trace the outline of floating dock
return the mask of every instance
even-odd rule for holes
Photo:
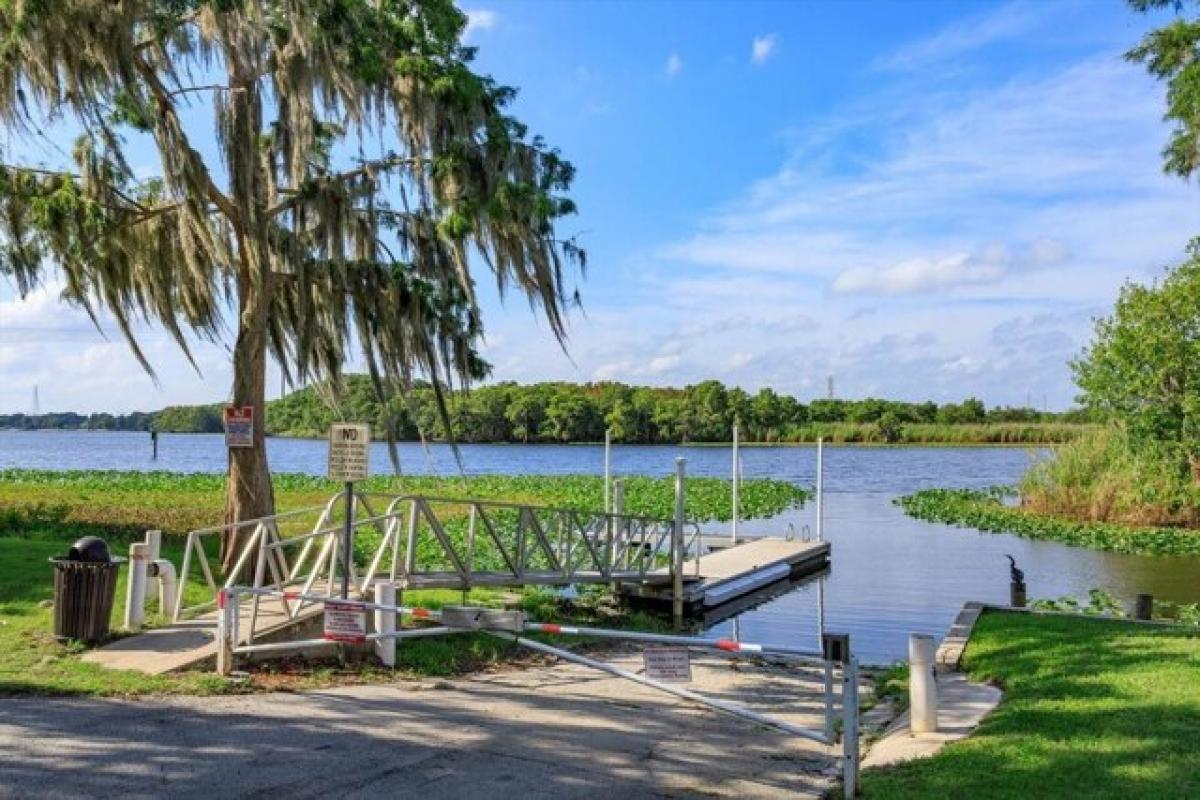
[[[691,613],[720,606],[751,594],[771,584],[825,570],[829,563],[830,547],[829,542],[803,541],[763,538],[744,541],[687,561],[684,565],[684,604]],[[670,603],[672,599],[671,575],[666,567],[651,573],[643,583],[622,582],[619,589],[623,596],[653,604]]]

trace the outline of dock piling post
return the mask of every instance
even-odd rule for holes
[[[686,457],[676,457],[675,504],[674,521],[672,532],[671,570],[672,574],[672,612],[673,622],[676,629],[682,628],[683,622],[683,549],[685,505]]]
[[[732,484],[731,491],[732,495],[731,522],[731,544],[737,544],[738,538],[740,480],[739,447],[739,424],[735,421],[732,428]]]
[[[1136,598],[1135,613],[1135,619],[1140,620],[1148,620],[1152,619],[1153,611],[1153,596],[1150,594],[1138,594]]]
[[[823,437],[818,437],[817,442],[816,491],[816,526],[817,542],[824,542],[823,509]]]

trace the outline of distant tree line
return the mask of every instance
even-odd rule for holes
[[[581,384],[553,382],[524,385],[509,382],[493,384],[454,395],[449,402],[449,431],[440,417],[430,388],[419,385],[406,403],[379,404],[363,376],[349,378],[337,403],[321,400],[326,393],[309,386],[269,405],[267,429],[278,435],[323,435],[330,423],[339,419],[370,422],[380,433],[392,424],[398,439],[415,440],[422,431],[428,439],[453,439],[459,442],[582,442],[603,440],[606,428],[618,443],[728,442],[737,419],[743,440],[758,442],[808,441],[822,425],[857,424],[877,428],[882,441],[899,440],[899,432],[905,425],[1078,422],[1089,421],[1084,411],[1049,413],[1027,408],[988,407],[973,397],[960,403],[908,402],[870,398],[861,400],[820,399],[805,403],[767,388],[752,394],[711,379],[683,388],[638,387],[615,382]]]
[[[1091,421],[1083,411],[1052,413],[1017,407],[988,407],[973,397],[959,403],[909,402],[869,398],[860,400],[820,399],[805,403],[765,387],[754,395],[712,379],[682,388],[639,387],[613,382],[580,384],[557,382],[522,385],[510,382],[492,384],[454,395],[449,399],[449,431],[438,411],[432,388],[418,384],[407,399],[380,404],[366,376],[349,376],[336,398],[322,387],[306,387],[268,404],[267,430],[279,436],[324,436],[333,421],[370,422],[380,438],[391,425],[398,439],[454,440],[460,442],[585,442],[602,440],[607,428],[618,443],[728,442],[736,419],[745,442],[807,441],[832,424],[870,426],[875,440],[898,441],[904,426],[1009,423],[1037,424]],[[0,427],[23,429],[159,430],[165,432],[220,432],[223,428],[220,404],[196,406],[173,406],[149,413],[79,415],[72,413],[0,416]]]
[[[73,412],[55,412],[35,415],[21,413],[4,415],[0,415],[0,429],[33,430],[44,430],[59,429],[82,430],[149,431],[156,417],[156,412],[135,412],[117,415],[101,412],[86,415]]]

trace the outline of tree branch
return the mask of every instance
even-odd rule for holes
[[[337,173],[319,175],[311,179],[310,182],[341,183],[364,176],[373,172],[386,172],[401,166],[416,166],[432,162],[432,159],[416,157],[402,157],[393,155],[378,159],[361,161],[358,167]],[[267,211],[268,216],[275,216],[294,207],[302,195],[301,189],[281,189],[279,193],[288,197]]]

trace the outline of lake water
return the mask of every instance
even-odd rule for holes
[[[1008,567],[1004,554],[1012,554],[1026,574],[1029,598],[1084,595],[1095,586],[1129,601],[1140,591],[1177,602],[1200,602],[1200,559],[1124,556],[922,522],[909,518],[891,502],[896,496],[926,487],[982,487],[1016,482],[1035,454],[1019,448],[881,448],[828,447],[825,460],[826,538],[832,542],[832,569],[825,581],[827,629],[847,632],[864,662],[884,663],[904,657],[909,632],[942,635],[966,600],[1008,602]],[[0,465],[50,469],[118,469],[222,472],[227,464],[220,435],[160,435],[158,461],[151,460],[148,433],[0,431]],[[561,474],[602,472],[602,447],[586,445],[466,445],[460,448],[466,473]],[[814,646],[817,627],[816,583],[809,583],[737,616],[738,633],[744,640]],[[670,475],[677,455],[687,457],[689,475],[727,477],[731,466],[728,447],[618,446],[612,451],[615,474]],[[815,483],[815,447],[743,447],[744,477],[772,477],[811,486]],[[274,471],[324,474],[327,447],[323,441],[274,439],[268,441],[269,460]],[[400,445],[402,469],[411,473],[457,474],[456,461],[448,446]],[[798,531],[815,528],[812,506],[771,520],[744,521],[741,530],[750,535],[782,535],[789,525]],[[390,471],[385,447],[374,446],[371,465],[376,472]],[[718,624],[713,632],[731,633],[733,621]],[[709,525],[709,532],[723,531],[723,525]]]

